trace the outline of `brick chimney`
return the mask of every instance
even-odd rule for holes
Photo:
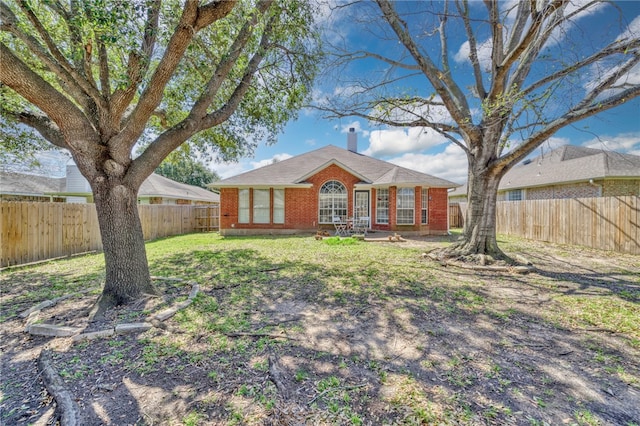
[[[355,128],[349,128],[349,131],[347,137],[347,149],[352,152],[358,152],[357,145],[357,133],[355,132]]]

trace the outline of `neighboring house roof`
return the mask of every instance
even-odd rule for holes
[[[219,202],[220,198],[218,194],[197,186],[177,182],[157,174],[153,173],[142,184],[139,191],[139,197],[158,197],[178,199],[185,199],[198,201]]]
[[[450,181],[408,169],[352,151],[334,146],[330,145],[284,160],[216,182],[209,186],[220,187],[278,186],[285,187],[307,186],[306,179],[332,164],[337,165],[362,180],[361,184],[373,186],[403,186],[423,185],[431,187],[452,188],[460,186]]]
[[[0,193],[26,196],[61,195],[67,195],[66,186],[66,178],[57,178],[12,172],[0,172]],[[196,201],[219,202],[220,195],[196,186],[180,183],[154,173],[142,183],[138,194],[138,198],[157,197],[176,199],[184,199]]]
[[[0,193],[7,194],[25,196],[43,196],[47,193],[58,192],[65,192],[65,178],[57,178],[14,172],[0,171]]]
[[[534,158],[514,167],[506,173],[499,183],[499,191],[581,182],[587,182],[592,179],[635,178],[640,178],[640,156],[598,149],[569,145],[565,145],[542,155]],[[466,196],[466,184],[449,193],[449,197]]]

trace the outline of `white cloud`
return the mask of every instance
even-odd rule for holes
[[[345,134],[349,133],[349,129],[353,128],[356,133],[360,134],[365,138],[369,136],[370,135],[370,131],[368,130],[364,130],[360,122],[361,121],[355,120],[350,123],[344,124],[346,125],[341,125],[341,129],[340,132],[344,134]]]
[[[449,143],[443,152],[431,155],[427,154],[408,153],[388,161],[392,163],[404,167],[425,173],[462,184],[467,181],[467,174],[468,164],[466,155],[462,149],[453,143]]]
[[[613,136],[604,135],[598,138],[592,139],[583,143],[583,146],[614,151],[636,155],[640,155],[640,132],[635,132],[631,133],[624,133]]]
[[[478,60],[482,70],[490,70],[491,68],[492,42],[493,43],[491,38],[481,42],[476,45]],[[470,62],[470,45],[469,41],[465,41],[460,47],[458,51],[454,56],[454,60],[459,63],[466,62]]]
[[[363,153],[363,154],[375,157],[401,154],[402,153],[419,152],[447,142],[446,138],[429,128],[416,127],[412,127],[407,130],[403,129],[394,129],[376,130],[372,131],[369,140],[369,147]]]
[[[247,161],[241,161],[243,162],[221,163],[211,164],[210,168],[219,175],[221,179],[226,179],[226,178],[240,174],[251,169],[251,168]]]

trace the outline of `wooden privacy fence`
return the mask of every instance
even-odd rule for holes
[[[95,204],[79,204],[28,202],[0,202],[0,267],[22,264],[102,249]],[[145,241],[153,239],[192,232],[199,228],[196,213],[196,205],[139,205],[138,207]]]
[[[462,228],[464,223],[463,213],[462,212],[461,207],[459,203],[453,203],[449,205],[449,228]]]
[[[640,254],[640,198],[636,196],[627,196],[623,197],[613,197],[537,200],[498,202],[496,213],[497,233],[515,235],[530,239],[565,244],[580,245],[605,250],[634,254]]]

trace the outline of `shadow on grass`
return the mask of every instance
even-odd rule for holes
[[[563,293],[556,283],[570,282],[586,291],[591,286],[608,288],[606,280],[554,273],[541,262],[540,273],[523,276],[481,273],[441,267],[420,260],[414,251],[363,245],[331,246],[300,239],[281,238],[254,243],[255,239],[233,239],[230,244],[157,257],[150,263],[151,273],[194,280],[203,287],[195,302],[168,322],[172,330],[154,329],[141,336],[126,336],[74,346],[58,353],[57,368],[68,372],[74,395],[82,395],[86,414],[92,422],[215,424],[553,424],[594,419],[604,424],[632,425],[640,415],[637,405],[640,373],[634,361],[639,353],[614,336],[576,331],[548,321],[545,312],[554,308],[554,297]],[[275,374],[268,360],[275,361],[280,374]],[[14,360],[13,368],[25,367]]]

